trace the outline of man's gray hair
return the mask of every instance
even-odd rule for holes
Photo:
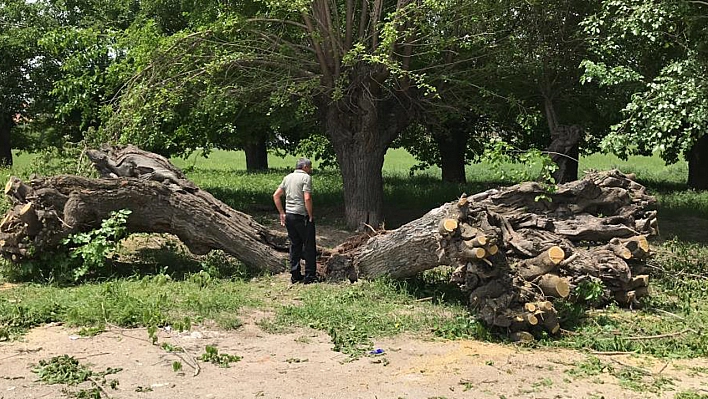
[[[297,161],[296,165],[296,169],[302,169],[307,166],[307,167],[311,167],[312,166],[312,162],[309,159],[305,158],[301,158]]]

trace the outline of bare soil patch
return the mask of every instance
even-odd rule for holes
[[[146,329],[126,329],[112,328],[94,337],[78,337],[76,329],[54,324],[34,329],[20,341],[0,343],[0,398],[66,398],[63,385],[45,385],[31,370],[40,360],[66,354],[72,356],[95,371],[103,371],[109,367],[123,369],[108,378],[119,380],[116,389],[104,388],[111,398],[312,398],[563,398],[673,398],[676,392],[691,390],[708,393],[707,360],[663,360],[630,355],[599,356],[603,362],[614,364],[616,368],[634,366],[649,374],[644,377],[648,387],[655,378],[669,378],[673,385],[658,393],[640,392],[623,388],[618,379],[606,373],[584,378],[572,376],[566,372],[586,360],[589,354],[568,350],[534,349],[466,340],[452,341],[435,341],[403,336],[375,341],[384,354],[352,360],[345,355],[334,351],[328,335],[315,330],[301,329],[285,334],[268,334],[255,325],[257,320],[267,315],[254,313],[244,316],[244,325],[236,331],[225,331],[205,326],[195,326],[189,332],[159,331],[158,345],[151,344]],[[217,347],[220,353],[242,356],[242,360],[226,368],[196,360],[208,344]],[[171,353],[160,347],[163,342],[186,349],[184,353]],[[90,388],[89,382],[77,387],[68,387],[69,392]],[[182,362],[182,371],[174,372],[172,362]]]

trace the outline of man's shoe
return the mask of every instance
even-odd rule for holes
[[[293,275],[292,277],[291,275],[291,283],[294,284],[301,283],[304,281],[304,277],[302,275],[298,276],[297,275]]]
[[[317,283],[319,282],[319,278],[316,276],[305,276],[303,280],[303,284],[308,284]]]

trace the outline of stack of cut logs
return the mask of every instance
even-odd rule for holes
[[[604,299],[614,299],[622,305],[631,306],[648,293],[648,277],[645,273],[645,262],[650,253],[647,236],[657,233],[656,211],[644,209],[655,202],[643,187],[618,171],[591,174],[584,179],[561,186],[556,192],[547,192],[537,183],[526,183],[501,190],[491,190],[447,204],[438,228],[439,242],[438,259],[456,267],[451,279],[469,294],[469,307],[488,325],[507,328],[515,339],[529,339],[534,332],[546,331],[554,335],[561,329],[553,300],[582,300],[572,291],[584,282],[602,282]]]

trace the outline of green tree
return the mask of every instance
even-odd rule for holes
[[[580,79],[582,75],[581,63],[589,54],[586,33],[581,24],[583,20],[599,10],[600,2],[575,0],[538,0],[520,3],[517,7],[508,9],[502,17],[492,22],[507,28],[510,36],[504,51],[498,52],[497,61],[498,91],[512,100],[509,104],[523,110],[521,114],[535,115],[535,118],[526,118],[528,135],[526,145],[540,149],[547,149],[559,168],[554,174],[557,184],[578,179],[578,160],[581,145],[587,151],[595,150],[610,122],[618,118],[612,111],[620,104],[614,100],[618,93],[592,86],[582,85]],[[509,27],[508,20],[515,20],[514,24]]]
[[[689,163],[688,186],[697,189],[708,189],[708,86],[708,26],[705,22],[708,15],[708,4],[701,1],[670,0],[666,1],[613,0],[604,2],[600,11],[585,21],[585,29],[591,36],[592,56],[583,63],[585,70],[584,82],[620,87],[631,94],[631,98],[622,111],[623,119],[611,127],[610,132],[603,142],[603,148],[623,157],[633,154],[648,155],[657,151],[667,163],[676,163],[682,155]]]
[[[249,16],[231,15],[204,29],[183,35],[164,49],[134,82],[126,96],[136,99],[143,93],[160,91],[165,87],[178,87],[185,82],[220,75],[225,77],[224,85],[241,98],[254,99],[267,92],[271,104],[291,104],[303,118],[315,115],[318,125],[331,141],[344,182],[345,217],[349,226],[358,227],[365,223],[376,226],[383,222],[383,184],[381,172],[384,154],[393,141],[427,104],[441,105],[446,99],[438,98],[435,84],[449,62],[461,65],[474,62],[470,52],[461,52],[459,57],[448,48],[474,48],[479,41],[487,42],[482,34],[443,29],[461,21],[477,21],[483,3],[472,1],[398,1],[378,0],[361,2],[324,0],[281,2],[273,0],[264,2],[266,9]],[[167,79],[153,79],[155,68],[174,68]],[[181,66],[172,62],[179,58]]]
[[[0,4],[0,165],[11,165],[13,161],[11,151],[12,147],[11,132],[18,123],[32,118],[37,98],[42,88],[43,80],[39,76],[42,54],[37,45],[37,37],[41,37],[42,31],[41,26],[45,23],[42,19],[38,4],[25,2],[24,0],[2,0]]]

